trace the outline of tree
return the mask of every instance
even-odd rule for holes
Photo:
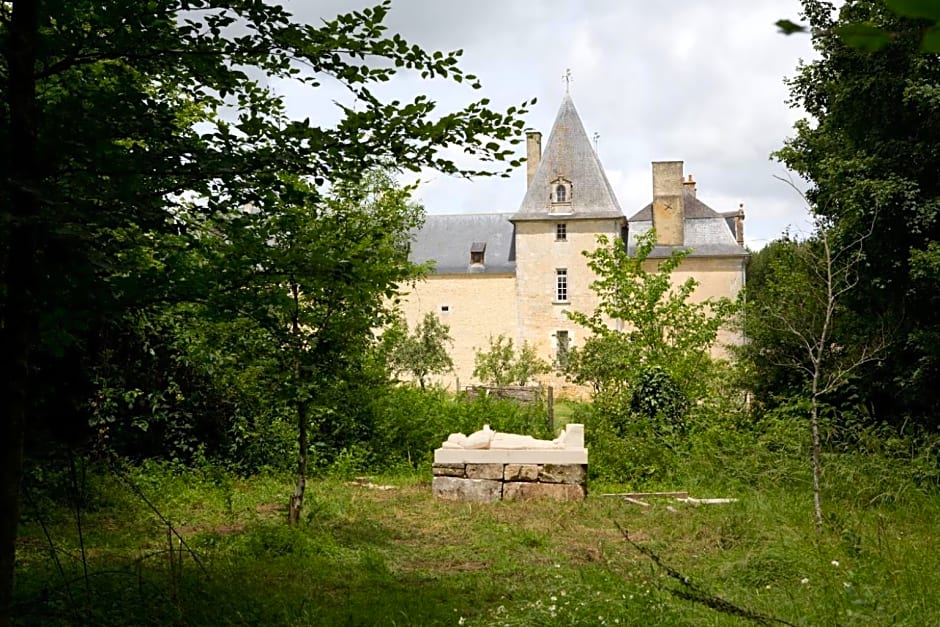
[[[410,334],[406,322],[398,317],[382,336],[390,367],[396,373],[409,373],[417,379],[422,390],[425,389],[427,379],[430,375],[447,373],[453,370],[453,363],[447,351],[447,344],[452,342],[447,325],[441,322],[435,314],[428,312]]]
[[[549,372],[551,369],[548,363],[541,359],[533,347],[525,340],[517,355],[512,340],[501,334],[495,338],[490,337],[488,350],[477,349],[475,356],[475,366],[473,375],[485,384],[500,387],[511,385],[515,382],[521,386],[527,385],[529,380],[535,376]]]
[[[884,0],[884,4],[896,17],[912,18],[900,24],[881,25],[865,19],[851,20],[832,26],[830,33],[838,35],[846,45],[860,50],[871,51],[878,51],[889,45],[893,39],[901,37],[914,39],[919,42],[921,51],[927,53],[940,53],[940,6],[933,0]],[[805,33],[809,31],[805,25],[796,23],[788,19],[781,19],[775,23],[783,34]]]
[[[175,247],[167,237],[186,228],[175,220],[180,211],[197,210],[209,215],[228,211],[276,195],[290,207],[310,204],[292,200],[298,175],[314,182],[303,194],[320,196],[327,185],[359,178],[360,173],[385,164],[416,170],[426,166],[462,176],[494,171],[485,163],[508,160],[526,105],[503,114],[489,110],[484,98],[456,112],[437,116],[435,103],[421,94],[409,102],[382,103],[370,86],[390,80],[400,68],[478,86],[477,79],[458,68],[459,52],[427,52],[384,30],[389,3],[345,14],[314,27],[295,23],[282,7],[253,0],[160,0],[144,4],[129,0],[104,3],[20,0],[0,4],[0,75],[5,80],[0,107],[4,181],[0,196],[0,286],[4,296],[0,314],[0,353],[4,382],[0,432],[0,626],[11,621],[12,580],[25,433],[39,422],[42,401],[54,398],[37,375],[39,364],[60,366],[64,354],[88,355],[97,323],[152,304],[191,296],[167,263]],[[343,119],[332,129],[288,118],[280,100],[266,85],[271,78],[296,79],[314,90],[325,75],[348,87],[357,108],[342,107]],[[460,167],[439,151],[458,145],[484,162],[484,166]],[[85,370],[60,368],[74,378],[86,378]],[[80,414],[47,411],[45,417]]]
[[[698,283],[692,278],[674,286],[671,275],[690,251],[678,248],[656,264],[656,271],[648,270],[649,256],[655,245],[655,232],[651,230],[638,238],[634,256],[629,255],[621,241],[598,237],[598,248],[584,253],[597,279],[590,285],[601,301],[593,313],[568,312],[569,317],[590,332],[590,337],[571,356],[568,373],[576,382],[593,384],[596,397],[622,398],[628,405],[641,381],[650,384],[667,380],[676,393],[670,395],[687,403],[701,398],[706,390],[710,350],[722,325],[727,323],[736,306],[727,299],[693,302],[692,297]]]
[[[539,357],[534,347],[526,341],[524,341],[512,365],[511,370],[514,379],[519,386],[526,386],[530,379],[538,375],[547,373],[551,371],[550,365],[544,360]]]
[[[473,376],[485,384],[497,387],[503,387],[511,384],[513,380],[512,366],[514,354],[513,340],[501,334],[494,339],[491,335],[488,341],[489,345],[487,350],[477,349],[475,356],[475,364]]]
[[[842,314],[843,302],[859,287],[864,245],[872,235],[870,231],[849,244],[834,248],[832,228],[819,219],[814,238],[807,242],[782,241],[774,247],[779,251],[769,259],[769,278],[749,303],[749,326],[758,332],[744,351],[759,369],[762,362],[771,361],[775,366],[789,369],[798,379],[801,388],[795,397],[808,397],[811,438],[814,512],[816,531],[822,532],[823,518],[820,489],[821,467],[820,421],[822,412],[831,402],[831,396],[850,382],[864,365],[876,359],[884,347],[880,335],[863,342],[843,343],[845,318]]]
[[[832,4],[816,0],[805,0],[802,5],[820,59],[800,66],[796,75],[789,80],[792,105],[802,107],[811,117],[796,123],[794,135],[775,156],[812,184],[806,196],[816,214],[833,227],[830,244],[834,250],[845,249],[874,227],[875,235],[867,241],[858,264],[865,279],[842,301],[857,327],[854,337],[843,340],[861,346],[884,327],[892,330],[879,371],[862,372],[861,393],[875,420],[903,424],[905,420],[936,429],[940,412],[940,391],[935,383],[940,377],[940,319],[934,314],[940,305],[940,293],[926,285],[918,269],[932,265],[924,260],[936,259],[940,237],[940,130],[940,56],[921,52],[921,34],[933,23],[902,17],[887,7],[899,8],[902,3],[855,0],[844,3],[834,16]],[[868,51],[850,46],[837,34],[840,27],[861,22],[895,34],[880,50]]]
[[[412,278],[418,269],[408,261],[408,232],[420,225],[422,209],[409,202],[408,191],[397,187],[386,172],[368,172],[361,182],[336,184],[330,196],[314,204],[311,186],[299,179],[293,183],[300,204],[289,204],[273,193],[262,205],[238,210],[210,223],[206,243],[213,257],[206,266],[216,269],[219,289],[210,302],[214,315],[247,320],[264,333],[278,367],[271,374],[280,380],[285,402],[295,410],[298,439],[297,487],[290,501],[289,522],[299,523],[307,475],[311,407],[335,411],[321,400],[320,388],[328,385],[369,349],[373,330],[387,319],[386,300],[394,294],[396,285]]]

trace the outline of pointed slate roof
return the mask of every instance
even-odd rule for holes
[[[622,211],[598,157],[591,144],[570,95],[565,94],[544,149],[541,160],[518,212],[512,216],[512,221],[533,220],[557,220],[560,216],[569,219],[623,218]],[[552,184],[561,177],[570,183],[570,203],[552,205],[550,196]]]

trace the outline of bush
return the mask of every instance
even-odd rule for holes
[[[521,404],[514,401],[474,395],[452,395],[440,389],[431,388],[424,390],[404,385],[390,389],[375,399],[372,408],[375,422],[372,436],[365,444],[372,453],[371,470],[390,470],[405,467],[417,468],[431,463],[434,449],[438,448],[448,435],[456,432],[469,433],[481,429],[484,424],[489,424],[494,430],[531,435],[540,438],[555,437],[548,428],[547,411],[543,404]]]

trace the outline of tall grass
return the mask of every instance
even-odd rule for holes
[[[334,457],[309,486],[302,524],[288,528],[284,510],[293,482],[274,473],[244,479],[208,462],[195,468],[149,463],[119,471],[89,464],[80,490],[84,524],[81,544],[74,522],[69,477],[45,466],[29,476],[16,583],[18,624],[28,625],[225,625],[532,625],[563,624],[742,625],[729,607],[802,625],[885,624],[940,624],[940,595],[935,594],[935,574],[940,568],[940,510],[936,437],[854,425],[830,426],[823,463],[824,531],[814,532],[806,424],[792,415],[776,414],[755,420],[702,407],[683,433],[668,433],[638,421],[625,431],[589,405],[573,405],[569,420],[586,422],[591,464],[588,501],[581,503],[500,503],[485,505],[434,501],[429,490],[431,452],[450,431],[475,431],[485,422],[500,430],[548,436],[543,409],[487,399],[472,400],[405,388],[386,398],[375,436]],[[735,497],[734,503],[698,507],[652,498],[645,507],[602,494],[644,489],[686,490],[699,497]],[[377,473],[374,490],[346,479],[358,472]],[[662,563],[660,567],[626,541],[617,527]]]

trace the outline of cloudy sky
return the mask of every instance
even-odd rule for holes
[[[536,96],[538,100],[525,122],[547,136],[565,90],[564,72],[571,68],[570,92],[589,135],[598,134],[598,152],[623,209],[628,216],[651,200],[651,160],[681,160],[698,183],[698,197],[720,212],[745,206],[747,244],[757,249],[790,226],[802,232],[809,229],[805,208],[797,192],[773,177],[787,177],[785,168],[768,157],[791,133],[793,122],[804,115],[786,104],[788,92],[783,79],[794,74],[799,61],[814,58],[807,35],[778,35],[774,23],[779,18],[798,18],[797,0],[742,0],[649,2],[638,0],[395,0],[387,22],[390,32],[397,32],[426,49],[464,49],[463,69],[480,77],[484,89],[477,91],[454,83],[404,76],[379,92],[383,97],[404,99],[425,92],[448,111],[480,97],[490,97],[493,107],[505,108]],[[508,179],[464,180],[428,172],[417,195],[429,213],[514,212],[522,200],[525,184],[524,167]],[[338,115],[331,100],[346,98],[337,86],[328,85],[312,95],[284,82],[273,87],[287,98],[290,114],[327,123]],[[300,19],[311,22],[372,3],[360,0],[292,1],[286,6]]]

